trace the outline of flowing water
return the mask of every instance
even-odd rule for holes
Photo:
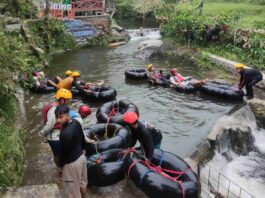
[[[217,119],[230,110],[235,104],[228,101],[206,96],[198,93],[190,94],[179,93],[172,89],[167,89],[159,87],[153,87],[145,82],[137,82],[125,80],[124,70],[134,68],[144,68],[147,64],[151,63],[160,68],[177,66],[180,72],[185,76],[190,75],[200,79],[200,69],[194,65],[181,59],[172,59],[168,58],[150,61],[136,60],[132,55],[137,49],[140,42],[149,39],[160,38],[159,32],[154,30],[146,31],[143,37],[137,35],[136,30],[132,30],[130,34],[134,35],[130,41],[126,44],[115,48],[98,48],[80,49],[62,54],[53,56],[50,68],[46,71],[50,77],[58,75],[63,76],[65,69],[80,70],[82,79],[88,81],[103,80],[112,87],[117,90],[117,99],[127,99],[133,102],[138,106],[140,114],[140,119],[148,122],[159,128],[163,132],[162,149],[172,152],[184,158],[204,139]],[[45,103],[54,100],[53,94],[41,95],[27,92],[26,95],[26,112],[30,130],[30,138],[27,145],[27,153],[28,165],[23,180],[23,185],[31,185],[53,183],[54,173],[55,172],[51,154],[48,144],[44,143],[42,138],[38,137],[37,133],[41,130],[42,124],[42,108]],[[95,110],[102,104],[84,102],[90,105],[94,111],[90,119],[90,123],[96,123]],[[73,100],[72,109],[77,109],[78,105],[82,103],[80,100]]]
[[[210,186],[214,189],[217,190],[227,197],[254,198],[265,198],[265,147],[264,143],[265,139],[265,130],[257,128],[256,123],[255,117],[248,107],[244,107],[237,113],[231,117],[224,118],[226,123],[233,123],[239,126],[243,125],[247,125],[251,128],[254,139],[254,150],[245,156],[241,156],[236,154],[228,148],[224,148],[227,144],[227,140],[223,139],[221,144],[225,153],[226,154],[222,154],[216,151],[214,156],[212,160],[202,169],[202,188],[203,190],[202,197],[212,197],[207,188],[209,187],[206,183],[210,182]]]

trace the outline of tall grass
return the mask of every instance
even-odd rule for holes
[[[252,3],[247,3],[247,1],[241,2],[243,1],[238,1],[237,3],[229,1],[205,1],[203,9],[203,15],[211,16],[223,14],[235,14],[240,16],[238,24],[239,29],[240,28],[254,28],[255,26],[255,22],[264,22],[265,20],[265,5],[256,4]],[[192,8],[190,3],[179,4],[179,9],[183,9],[185,10],[189,9],[191,10]],[[265,4],[265,0],[263,0],[264,4]]]

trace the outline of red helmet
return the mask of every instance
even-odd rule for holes
[[[134,112],[126,112],[124,115],[124,121],[127,123],[131,124],[135,123],[138,119],[139,118],[137,114]]]
[[[79,108],[79,114],[80,114],[82,118],[84,118],[91,114],[91,110],[89,106],[87,105],[81,105]]]
[[[177,71],[177,69],[175,68],[173,68],[170,70],[172,74],[176,73]]]

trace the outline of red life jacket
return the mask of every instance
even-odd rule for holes
[[[43,108],[43,120],[45,125],[47,122],[47,116],[48,112],[50,109],[51,108],[57,104],[54,103],[48,103],[50,104],[46,104]],[[62,129],[62,124],[61,124],[57,122],[56,122],[54,126],[54,129]]]
[[[176,72],[175,74],[174,72],[174,80],[177,82],[183,82],[184,80],[184,79],[181,75]]]

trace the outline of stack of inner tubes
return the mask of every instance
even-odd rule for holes
[[[126,70],[125,73],[126,78],[131,79],[138,80],[143,79],[147,79],[147,71],[144,69],[133,69],[129,70]]]
[[[159,149],[155,149],[153,157],[149,163],[141,159],[139,154],[135,152],[131,152],[126,158],[125,163],[126,170],[128,170],[128,175],[131,180],[149,197],[177,198],[193,198],[198,197],[198,180],[196,175],[185,161],[176,155]]]
[[[32,86],[34,87],[30,88],[30,92],[31,91],[35,93],[47,93],[56,92],[57,89],[55,87],[47,86],[42,87],[40,86]]]
[[[99,123],[117,123],[124,126],[127,124],[123,121],[123,117],[126,112],[135,112],[139,117],[139,112],[137,106],[131,102],[127,100],[121,100],[119,101],[113,101],[103,104],[102,107],[98,108],[96,115],[97,119]]]
[[[80,95],[81,95],[83,99],[93,102],[105,102],[113,100],[116,98],[117,93],[115,89],[110,87],[97,87],[95,86],[88,90],[84,89],[79,91],[81,92]]]
[[[200,90],[202,92],[206,94],[210,95],[227,99],[234,100],[242,100],[244,95],[244,92],[235,87],[228,84],[217,82],[216,82],[212,81],[214,82],[209,82],[201,87]]]
[[[103,187],[112,185],[124,179],[125,175],[124,162],[123,149],[112,149],[107,151],[106,151],[92,155],[92,156],[88,157],[87,162],[87,172],[89,180],[88,181],[88,185],[91,186]]]
[[[130,131],[126,128],[121,126],[121,125],[113,123],[108,124],[102,123],[98,124],[92,125],[83,130],[86,138],[92,139],[96,141],[96,143],[86,143],[86,153],[88,156],[93,154],[115,148],[127,148],[129,144],[130,138]]]

